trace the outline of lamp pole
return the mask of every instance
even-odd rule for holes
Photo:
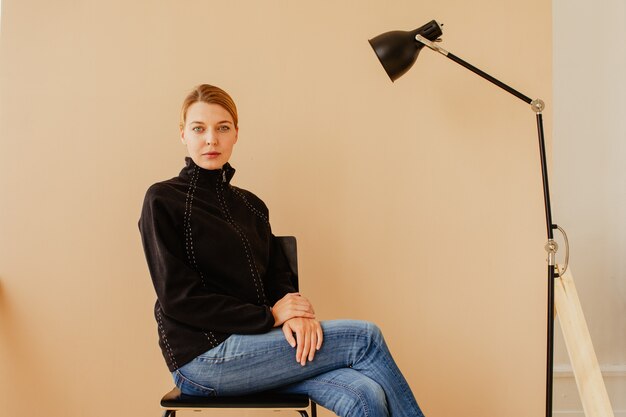
[[[442,48],[435,43],[442,34],[441,25],[434,20],[411,32],[394,31],[385,33],[370,40],[371,45],[389,76],[394,81],[406,72],[414,63],[422,47],[426,46],[439,53],[501,88],[530,105],[532,110],[536,113],[536,118],[541,166],[547,235],[548,240],[545,246],[548,256],[548,267],[547,276],[548,280],[547,321],[546,397],[546,406],[545,413],[546,417],[552,417],[553,388],[554,317],[555,306],[554,291],[555,285],[554,281],[559,275],[556,264],[556,255],[558,246],[554,239],[553,230],[559,228],[552,220],[547,163],[542,112],[546,106],[541,99],[532,99]]]

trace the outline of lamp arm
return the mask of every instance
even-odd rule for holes
[[[545,107],[544,101],[537,99],[534,100],[516,90],[481,70],[437,45],[433,42],[419,34],[416,34],[415,39],[426,46],[468,69],[478,75],[510,93],[518,98],[531,105],[532,109],[536,114],[540,152],[540,157],[542,174],[547,231],[547,235],[550,242],[553,242],[553,230],[557,226],[552,224],[552,220],[549,187],[544,136],[542,112]]]
[[[473,72],[522,100],[531,106],[535,112],[541,112],[546,107],[543,101],[539,99],[534,100],[518,91],[495,78],[460,58],[437,45],[433,42],[417,33],[415,38],[416,40],[433,50],[443,55]]]

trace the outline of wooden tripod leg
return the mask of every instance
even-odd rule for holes
[[[557,313],[574,373],[584,412],[586,417],[614,417],[609,399],[600,370],[574,283],[570,270],[570,268],[564,275],[555,279],[555,304]]]

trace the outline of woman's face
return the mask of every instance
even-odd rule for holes
[[[185,125],[181,131],[181,140],[186,145],[189,155],[198,166],[208,170],[220,169],[230,158],[234,146],[238,138],[238,131],[229,112],[218,104],[203,102],[199,101],[192,104],[187,110]]]

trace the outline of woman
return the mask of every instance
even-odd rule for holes
[[[147,191],[139,224],[148,265],[157,295],[155,311],[161,349],[176,384],[184,394],[205,396],[243,394],[266,390],[306,394],[319,404],[342,416],[423,416],[408,385],[391,356],[380,331],[373,323],[350,320],[317,322],[312,304],[292,288],[288,269],[272,235],[266,205],[254,194],[230,184],[235,171],[228,162],[238,138],[238,119],[235,103],[225,91],[211,85],[198,85],[187,97],[182,105],[180,126],[181,138],[189,153],[185,166],[177,177],[154,184]]]

